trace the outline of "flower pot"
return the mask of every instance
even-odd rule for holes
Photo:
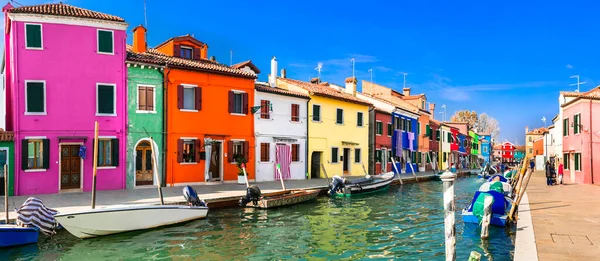
[[[243,184],[247,183],[245,181],[245,177],[243,176],[239,176],[238,174],[238,184]]]

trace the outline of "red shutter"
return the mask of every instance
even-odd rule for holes
[[[227,146],[227,154],[228,158],[227,161],[229,162],[233,162],[234,155],[233,154],[233,141],[228,141]]]
[[[265,100],[261,100],[261,118],[264,119],[268,119],[267,108],[267,101]]]
[[[177,99],[178,109],[183,109],[183,97],[184,89],[183,85],[178,85],[177,90]]]
[[[193,54],[194,58],[192,59],[197,60],[199,61],[200,59],[200,49],[198,48],[193,48]]]
[[[243,144],[243,155],[245,159],[249,161],[249,143],[248,141],[244,141]]]
[[[201,148],[201,140],[199,139],[195,141],[196,152],[195,155],[195,162],[200,162],[201,156],[200,158]]]
[[[177,159],[178,163],[184,162],[183,161],[183,147],[184,141],[182,139],[178,139],[177,142]]]
[[[200,87],[196,87],[195,92],[195,96],[196,100],[195,109],[199,111],[202,110],[202,88]]]
[[[242,108],[243,106],[242,110],[243,114],[248,114],[248,93],[243,93],[242,95],[243,99]]]
[[[181,49],[180,45],[174,45],[174,52],[173,56],[176,57],[181,57]]]
[[[234,109],[234,93],[233,91],[229,91],[228,98],[228,111],[229,113],[233,113]]]

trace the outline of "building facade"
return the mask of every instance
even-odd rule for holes
[[[493,151],[492,146],[491,134],[484,133],[480,134],[479,135],[478,133],[480,145],[481,143],[480,151],[479,151],[482,158],[484,164],[491,162],[491,155]]]
[[[470,154],[471,164],[471,168],[476,168],[480,167],[479,160],[479,156],[483,154],[480,147],[482,146],[482,142],[480,140],[480,135],[475,132],[471,130],[469,130],[469,135],[471,138],[471,147]]]
[[[440,148],[441,144],[440,139],[440,127],[441,123],[433,118],[430,118],[429,126],[430,128],[430,137],[429,141],[430,143],[429,147],[431,152],[427,155],[427,162],[431,164],[432,169],[441,169],[439,163]]]
[[[444,170],[450,168],[450,163],[451,145],[452,141],[451,140],[451,131],[450,127],[442,123],[439,128],[437,133],[440,138],[439,143],[440,141],[440,152],[438,157],[440,169]]]
[[[5,131],[2,129],[0,129],[0,180],[2,183],[0,190],[0,195],[7,196],[4,186],[5,179],[9,177],[8,192],[9,197],[14,195],[14,174],[15,168],[14,161],[14,133],[9,131]],[[5,170],[5,165],[6,167],[6,173]]]
[[[525,146],[521,146],[517,145],[515,147],[514,158],[516,163],[520,163],[525,157],[525,150],[526,150]]]
[[[513,163],[514,161],[514,155],[515,145],[512,143],[508,141],[506,141],[502,143],[502,163]]]
[[[528,157],[533,156],[534,150],[533,146],[533,142],[539,138],[543,137],[544,133],[548,130],[546,128],[542,127],[529,131],[529,127],[526,127],[525,130],[526,134],[525,139],[526,137],[526,157]]]

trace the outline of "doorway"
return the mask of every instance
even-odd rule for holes
[[[154,171],[152,157],[152,149],[150,143],[147,141],[141,141],[136,148],[136,160],[135,158],[136,166],[136,179],[135,186],[150,185],[154,185]]]
[[[320,177],[320,173],[321,163],[322,152],[318,151],[314,151],[311,155],[311,178],[318,178]]]
[[[221,163],[222,147],[222,143],[217,141],[213,141],[211,146],[210,161],[209,171],[210,181],[220,181],[221,179],[220,175],[221,173]]]
[[[344,174],[348,174],[350,170],[350,160],[351,162],[350,155],[350,148],[344,148],[343,151],[343,172]]]
[[[61,180],[61,190],[66,189],[81,189],[81,159],[79,155],[80,145],[64,145],[60,144],[61,151],[61,155],[60,159],[61,163],[61,168],[60,172]]]
[[[0,195],[6,195],[5,192],[4,184],[5,180],[9,175],[9,173],[5,173],[4,170],[5,165],[8,164],[8,149],[2,148],[0,148],[0,181],[2,185],[0,187]],[[7,166],[7,170],[9,166]]]

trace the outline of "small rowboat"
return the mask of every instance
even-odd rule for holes
[[[273,208],[301,203],[315,199],[319,194],[320,191],[316,189],[310,190],[298,190],[294,189],[292,190],[281,191],[270,193],[265,193],[261,199],[257,201],[257,205],[253,202],[249,202],[246,206],[251,207],[264,209],[268,209]]]
[[[348,181],[344,184],[343,182],[339,182],[336,175],[331,188],[328,194],[343,197],[345,197],[368,194],[388,189],[393,180],[395,176],[394,172],[389,172],[384,174],[369,176],[361,179],[350,181]]]
[[[39,229],[32,227],[24,227],[12,224],[2,224],[0,227],[0,247],[11,247],[29,244],[37,243],[39,233]]]

